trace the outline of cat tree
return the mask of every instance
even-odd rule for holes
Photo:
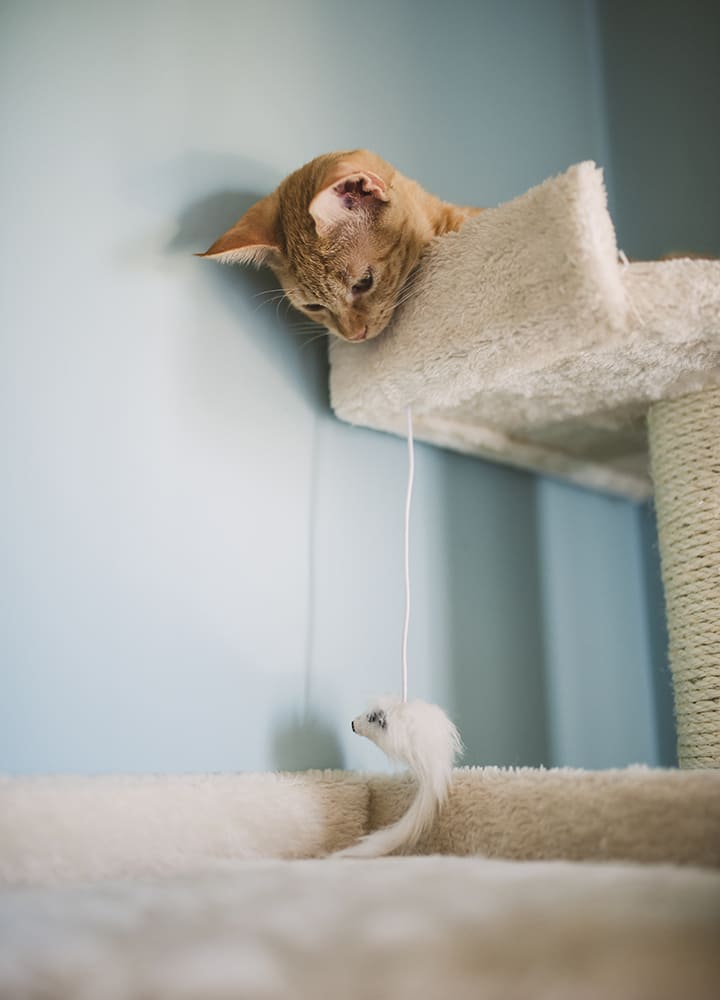
[[[472,768],[455,771],[449,802],[411,857],[348,861],[325,856],[401,816],[415,792],[409,776],[324,772],[281,774],[0,777],[0,997],[81,996],[206,997],[392,997],[397,1000],[523,996],[631,1000],[640,996],[713,998],[717,995],[720,895],[720,599],[720,263],[689,261],[648,264],[619,263],[600,172],[587,163],[474,220],[430,248],[414,285],[414,293],[383,337],[358,346],[332,341],[331,394],[336,413],[354,423],[405,434],[405,406],[412,405],[418,438],[638,499],[650,496],[654,479],[669,623],[682,770],[633,767],[617,771]]]
[[[639,501],[655,494],[669,632],[680,764],[685,767],[720,767],[720,262],[688,259],[631,264],[618,253],[600,169],[589,161],[468,222],[461,231],[436,241],[423,259],[411,295],[383,336],[361,346],[331,341],[331,402],[337,416],[349,422],[404,435],[406,406],[412,405],[416,437],[453,449],[563,478]]]

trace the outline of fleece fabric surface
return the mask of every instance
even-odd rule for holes
[[[202,775],[131,775],[0,777],[0,885],[83,881],[155,875],[166,876],[232,859],[317,857],[349,846],[366,832],[369,791],[365,777],[341,771],[313,771],[293,773],[257,773]]]
[[[720,770],[689,771],[638,767],[594,772],[568,768],[545,770],[530,768],[463,768],[455,771],[448,802],[431,828],[414,849],[419,854],[482,855],[504,859],[612,860],[700,865],[720,868]],[[416,791],[411,776],[371,775],[370,780],[369,824],[372,829],[392,823],[404,812]]]
[[[641,500],[650,493],[645,418],[651,404],[720,385],[720,262],[687,259],[629,264],[619,259],[601,171],[591,162],[583,162],[522,195],[467,222],[459,232],[436,239],[420,263],[407,298],[384,335],[363,344],[350,344],[331,337],[331,402],[337,416],[352,423],[400,434],[405,432],[405,408],[412,405],[416,437],[442,446],[557,476],[585,485]]]
[[[402,813],[415,789],[407,777],[330,772],[225,775],[4,778],[0,786],[0,1000],[268,1000],[387,997],[397,1000],[513,1000],[714,999],[720,974],[720,873],[710,866],[720,862],[720,771],[663,771],[640,767],[608,772],[482,768],[455,770],[449,803],[419,848],[430,855],[365,861],[321,857]],[[496,860],[476,852],[507,858],[633,858],[635,862]]]
[[[199,1000],[297,1000],[321,998],[415,1000],[520,1000],[640,1000],[715,999],[720,971],[720,874],[697,869],[654,866],[501,862],[475,858],[417,857],[372,860],[245,861],[229,864],[222,870],[158,882],[106,883],[94,886],[7,890],[0,894],[0,996],[5,1000]]]
[[[335,770],[277,774],[60,777],[8,777],[0,780],[0,885],[43,885],[122,878],[165,877],[244,859],[286,859],[321,857],[352,844],[364,834],[398,819],[416,792],[408,775],[366,775]],[[513,859],[629,860],[720,867],[720,770],[667,770],[642,767],[596,772],[567,769],[491,768],[457,768],[453,773],[449,801],[416,850],[428,854],[483,855]]]

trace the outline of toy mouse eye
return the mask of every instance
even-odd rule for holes
[[[368,291],[372,288],[374,281],[373,276],[371,271],[368,271],[359,281],[352,285],[351,291],[355,294],[361,294]]]
[[[313,304],[307,304],[303,306],[307,311],[316,312],[321,311],[324,307],[320,304],[315,303]]]
[[[369,714],[368,713],[367,720],[369,723],[373,723],[377,722],[378,716],[377,712],[373,712]]]

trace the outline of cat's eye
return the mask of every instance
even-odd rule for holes
[[[359,281],[352,285],[351,291],[355,294],[361,294],[368,291],[372,288],[374,281],[372,273],[369,270]]]
[[[308,304],[304,305],[304,309],[308,311],[314,312],[318,312],[324,308],[321,304],[313,303],[315,304]]]

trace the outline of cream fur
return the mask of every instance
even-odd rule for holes
[[[423,258],[410,296],[382,337],[359,347],[331,341],[331,401],[336,414],[349,422],[403,435],[405,407],[412,405],[417,437],[446,447],[567,478],[578,483],[641,499],[651,492],[644,421],[649,404],[720,384],[720,262],[683,259],[659,263],[620,263],[600,169],[586,161],[509,202],[466,222],[460,231],[435,240]]]

